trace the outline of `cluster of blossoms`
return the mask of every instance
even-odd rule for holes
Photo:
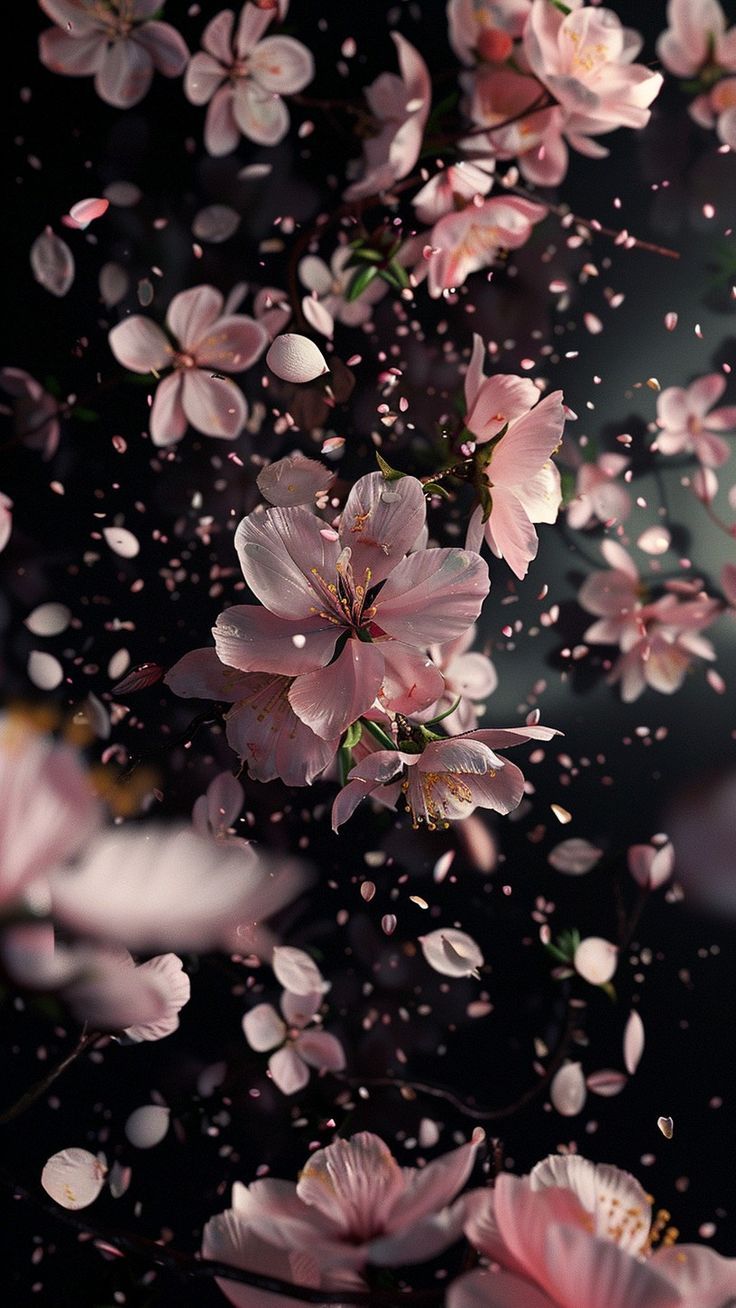
[[[736,25],[727,29],[727,17],[717,0],[669,0],[667,8],[668,27],[661,35],[657,44],[657,53],[667,71],[683,81],[683,89],[694,96],[687,110],[694,121],[703,127],[716,130],[719,139],[725,145],[736,148]]]

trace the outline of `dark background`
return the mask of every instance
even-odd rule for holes
[[[294,123],[313,117],[315,133],[265,151],[246,142],[224,161],[206,158],[201,145],[203,113],[186,102],[179,83],[157,77],[143,105],[121,114],[97,100],[90,80],[53,77],[36,62],[35,35],[47,22],[27,4],[13,36],[13,138],[6,199],[5,362],[76,393],[98,419],[65,422],[59,452],[51,463],[9,441],[0,464],[0,486],[15,502],[14,535],[3,557],[3,673],[8,699],[40,700],[24,673],[30,648],[47,648],[62,660],[67,680],[52,698],[62,708],[77,706],[90,691],[110,702],[109,659],[124,646],[133,666],[151,659],[167,666],[189,649],[206,643],[216,613],[239,597],[231,532],[254,502],[258,459],[318,449],[307,432],[279,439],[268,415],[259,433],[229,445],[190,434],[163,458],[145,434],[146,388],[124,382],[107,345],[107,331],[124,311],[136,311],[137,279],[151,277],[159,319],[173,293],[196,282],[284,286],[284,254],[258,253],[279,214],[307,222],[338,200],[345,160],[356,153],[347,119],[294,108]],[[625,870],[625,849],[661,830],[681,792],[733,767],[733,618],[722,618],[713,633],[728,691],[717,696],[698,665],[676,697],[647,694],[628,706],[604,683],[598,654],[576,663],[567,656],[588,622],[573,600],[581,579],[599,562],[599,534],[573,533],[541,527],[539,556],[522,586],[498,563],[479,639],[492,653],[501,680],[486,721],[516,724],[535,702],[566,737],[525,769],[537,792],[518,822],[488,822],[503,858],[495,874],[481,875],[459,849],[448,880],[435,885],[430,871],[453,837],[414,834],[407,823],[361,812],[338,841],[321,813],[335,791],[326,781],[303,793],[245,783],[254,837],[286,850],[306,834],[316,882],[282,924],[289,943],[315,948],[333,985],[328,1026],[344,1039],[352,1076],[393,1074],[450,1087],[464,1101],[508,1105],[535,1082],[533,1037],[553,1048],[562,1033],[567,984],[554,981],[537,937],[540,921],[615,938],[617,894],[631,910],[635,892]],[[645,436],[657,397],[641,383],[682,384],[735,358],[727,230],[736,223],[736,162],[688,119],[679,91],[668,83],[645,132],[608,136],[609,161],[575,157],[559,194],[575,213],[679,250],[679,261],[617,247],[603,236],[572,252],[553,216],[490,285],[478,274],[454,308],[417,296],[413,331],[400,341],[415,435],[394,427],[385,456],[411,472],[430,468],[432,430],[457,388],[458,368],[445,343],[467,352],[473,328],[503,343],[497,367],[508,372],[550,340],[559,356],[539,367],[579,416],[568,432],[613,449],[619,432],[633,434],[634,493],[647,501],[626,527],[632,543],[666,502],[676,548],[661,564],[669,576],[685,556],[713,586],[733,547],[681,485],[682,467],[653,473]],[[53,1093],[5,1132],[5,1165],[34,1195],[45,1158],[68,1145],[100,1148],[134,1167],[131,1188],[118,1202],[104,1195],[84,1218],[196,1250],[203,1221],[226,1204],[230,1183],[266,1163],[275,1175],[294,1177],[312,1142],[366,1127],[384,1135],[405,1164],[422,1117],[442,1122],[441,1149],[474,1124],[444,1102],[377,1089],[348,1112],[335,1101],[349,1092],[327,1079],[292,1102],[274,1091],[240,1034],[245,989],[276,995],[266,968],[256,975],[225,959],[191,960],[193,996],[178,1033],[161,1044],[108,1049],[69,1071]],[[508,1165],[521,1172],[561,1144],[634,1171],[689,1240],[708,1222],[718,1251],[736,1256],[736,1216],[732,1175],[736,969],[733,925],[660,890],[647,907],[616,975],[617,1003],[578,982],[572,994],[588,1002],[577,1057],[588,1072],[620,1066],[625,1017],[635,1003],[646,1022],[647,1046],[640,1070],[616,1099],[591,1097],[579,1118],[561,1119],[539,1095],[525,1110],[490,1125]],[[39,1208],[9,1200],[13,1247],[3,1304],[108,1305],[117,1291],[131,1304],[217,1304],[218,1290],[163,1273],[144,1286],[142,1262],[105,1259]],[[318,74],[305,95],[351,97],[393,61],[388,14],[439,75],[454,67],[441,3],[311,7],[294,0],[286,26],[315,52]],[[186,815],[213,775],[234,762],[219,732],[204,728],[189,751],[167,747],[197,711],[157,686],[123,701],[130,710],[112,736],[156,772],[156,813]],[[336,352],[364,354],[351,404],[336,412],[329,429],[347,437],[342,482],[371,469],[379,344],[394,339],[395,311],[387,298],[368,337],[338,328]],[[1,1010],[8,1051],[3,1095],[10,1102],[73,1044],[75,1030],[60,1010],[7,996]],[[444,982],[411,953],[431,919],[460,924],[481,942],[489,967],[481,982]],[[27,249],[48,221],[70,242],[78,274],[69,296],[56,301],[31,279]],[[144,197],[134,209],[114,208],[85,234],[64,232],[57,220],[77,200],[120,178],[137,183]],[[142,1154],[124,1142],[123,1121],[155,1089],[171,1104],[177,1125],[158,1149]],[[547,866],[547,852],[567,835],[584,836],[605,849],[605,862],[584,880],[565,879]],[[195,212],[216,200],[243,213],[236,236],[194,258],[190,225]],[[38,642],[21,622],[46,599],[68,603],[76,623],[60,637]],[[98,298],[97,273],[112,258],[129,268],[133,294],[108,315]],[[665,4],[615,4],[617,14],[646,35],[646,61],[665,22]],[[110,554],[92,534],[115,520],[140,535],[141,555],[128,563]],[[168,3],[166,13],[195,51],[202,26],[221,6]],[[226,1061],[225,1084],[209,1098],[196,1094],[201,1071]],[[571,304],[559,312],[546,287],[559,274],[571,277]],[[458,513],[444,509],[432,522],[434,537],[451,543]],[[238,168],[267,159],[272,175],[259,183],[237,181]],[[494,1007],[487,1018],[468,1018],[467,1004],[483,995]],[[340,45],[354,35],[359,52],[340,75]],[[586,310],[600,315],[606,330],[592,337],[581,322]],[[258,364],[243,383],[252,403],[261,398]],[[548,808],[554,801],[573,812],[572,824],[560,828]],[[656,1130],[660,1113],[676,1121],[671,1142]],[[194,530],[204,514],[214,518],[209,542]],[[366,876],[378,886],[370,905],[358,893]],[[399,917],[392,939],[379,926],[388,911]],[[539,625],[553,602],[562,610],[555,626]],[[606,306],[605,287],[626,297],[615,311]],[[371,868],[363,854],[381,850],[388,862]],[[677,332],[665,331],[664,314],[679,312]],[[600,273],[575,284],[586,260]],[[507,641],[500,628],[518,620],[523,626]],[[410,893],[429,900],[428,913],[409,901]],[[111,444],[115,433],[127,439],[123,456]]]

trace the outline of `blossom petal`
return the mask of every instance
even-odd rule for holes
[[[232,112],[236,123],[241,132],[247,139],[262,145],[276,145],[287,135],[290,121],[288,109],[278,94],[262,90],[255,82],[246,80],[237,85],[232,95]]]
[[[243,372],[255,362],[268,342],[268,336],[263,326],[250,317],[243,315],[234,315],[229,317],[218,318],[196,343],[196,358],[199,366],[234,373]]]
[[[518,497],[510,490],[502,486],[494,486],[492,492],[492,508],[490,517],[486,525],[486,534],[492,549],[498,557],[504,559],[514,574],[521,580],[526,576],[529,564],[537,556],[538,540],[535,529]]]
[[[182,404],[183,392],[181,375],[177,371],[160,382],[156,390],[150,417],[150,430],[153,443],[159,447],[164,447],[177,443],[183,436],[187,428],[187,417]]]
[[[253,1050],[260,1052],[271,1050],[282,1043],[287,1033],[286,1025],[272,1005],[266,1003],[262,1003],[249,1010],[242,1019],[242,1026],[246,1039]]]
[[[356,581],[362,584],[365,572],[370,572],[370,584],[375,585],[386,578],[413,546],[426,521],[426,503],[421,483],[415,477],[405,477],[396,482],[387,482],[380,471],[360,478],[351,491],[341,517],[339,531],[342,546],[351,548],[351,563]]]
[[[497,436],[504,426],[521,419],[533,409],[539,399],[539,391],[531,379],[510,375],[496,374],[481,380],[473,404],[466,417],[466,425],[480,444]],[[494,460],[507,437],[503,437],[493,456]],[[548,457],[546,453],[541,460],[537,460],[536,467]],[[520,476],[515,481],[523,481],[524,477]]]
[[[225,69],[210,55],[199,51],[193,57],[187,67],[184,82],[184,89],[186,97],[192,104],[202,105],[210,101],[225,77]]]
[[[110,331],[108,339],[113,355],[123,366],[136,373],[143,374],[161,370],[171,363],[172,349],[163,331],[150,319],[142,315],[132,315],[119,323]]]
[[[288,1096],[297,1093],[309,1083],[309,1069],[305,1061],[301,1059],[294,1049],[287,1045],[272,1054],[268,1066],[273,1080],[280,1091]]]
[[[209,104],[205,120],[204,139],[205,146],[209,154],[214,157],[220,157],[231,153],[237,148],[241,138],[241,132],[235,120],[233,109],[234,92],[231,84],[227,83],[218,88],[213,94]]]
[[[204,337],[220,316],[223,306],[223,298],[220,292],[212,286],[205,284],[190,288],[174,296],[170,303],[167,313],[166,322],[170,331],[184,350],[194,353],[200,340]]]
[[[76,1210],[89,1206],[99,1195],[105,1183],[106,1167],[89,1151],[78,1148],[69,1148],[50,1157],[42,1170],[41,1186],[61,1206],[67,1209]]]
[[[330,581],[334,579],[339,548],[338,543],[323,536],[318,519],[302,508],[284,509],[274,508],[262,513],[250,514],[241,521],[235,534],[235,544],[245,579],[253,593],[271,612],[288,619],[311,618],[323,609],[325,601],[313,584],[312,579]]]
[[[345,1055],[342,1045],[334,1035],[323,1031],[305,1031],[296,1039],[295,1048],[300,1058],[311,1067],[321,1070],[336,1072],[342,1071],[346,1065]]]
[[[319,619],[290,620],[279,617],[258,605],[235,605],[219,615],[213,632],[218,656],[223,663],[244,672],[269,672],[290,676],[296,676],[325,666],[332,657],[340,631]]]
[[[516,420],[494,450],[487,472],[489,480],[492,484],[500,482],[506,485],[522,485],[535,475],[560,444],[565,420],[561,391],[556,391],[542,398],[531,411]]]
[[[216,376],[211,376],[197,368],[186,371],[183,375],[181,404],[186,416],[193,427],[204,434],[225,439],[235,439],[243,428],[247,417],[247,405],[242,392],[235,382]]]
[[[404,559],[393,569],[380,593],[376,620],[385,632],[406,643],[423,647],[454,639],[476,620],[490,587],[487,565],[478,555],[458,548],[422,550]]]
[[[246,693],[252,678],[222,663],[214,648],[208,647],[189,652],[174,664],[164,678],[164,682],[180,697],[219,700],[232,703]]]
[[[283,94],[300,92],[314,77],[314,60],[310,51],[300,42],[288,36],[272,36],[260,41],[250,56],[248,63],[249,72],[264,90]]]
[[[383,682],[384,662],[380,647],[350,638],[337,659],[327,667],[296,677],[289,693],[289,701],[297,716],[319,736],[327,740],[336,738],[373,705]]]
[[[368,1233],[383,1228],[385,1215],[406,1189],[405,1177],[384,1141],[370,1132],[360,1132],[347,1140],[339,1139],[327,1147],[314,1152],[301,1172],[297,1187],[297,1195],[306,1204],[313,1207],[333,1222],[340,1231],[351,1232],[353,1240],[360,1231]]]
[[[189,50],[182,36],[171,24],[153,20],[136,29],[132,38],[135,43],[143,47],[150,57],[156,70],[168,78],[178,77],[183,73],[189,58]]]
[[[153,63],[149,52],[134,40],[128,38],[116,41],[108,46],[95,76],[95,89],[102,100],[119,109],[129,108],[140,102],[148,92],[153,76]]]

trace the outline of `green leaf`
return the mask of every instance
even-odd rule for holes
[[[350,285],[346,293],[345,298],[348,303],[356,301],[360,296],[373,281],[377,275],[379,271],[374,265],[370,265],[357,272]]]
[[[368,719],[363,718],[361,721],[366,730],[381,744],[384,749],[396,750],[396,746],[394,742],[383,730],[378,724]]]
[[[344,735],[343,744],[347,749],[353,749],[359,742],[362,736],[363,728],[360,721],[356,721],[348,728]]]
[[[550,0],[550,3],[557,9],[566,16],[570,14],[573,11],[567,5],[563,3],[563,0]]]
[[[96,411],[80,406],[75,406],[71,412],[71,416],[82,422],[93,422],[99,420],[99,415]]]
[[[406,269],[395,258],[391,258],[389,265],[391,271],[397,279],[402,289],[410,288],[410,281]]]
[[[369,247],[363,246],[359,246],[354,252],[351,261],[359,260],[371,263],[378,264],[382,262],[384,257],[381,253]]]
[[[436,482],[427,482],[423,484],[423,490],[426,495],[439,495],[445,499],[449,500],[452,498],[447,489]]]
[[[376,457],[379,468],[385,480],[390,482],[399,480],[405,477],[407,474],[392,467],[388,463],[377,451]]]

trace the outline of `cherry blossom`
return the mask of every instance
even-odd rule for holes
[[[323,996],[321,990],[304,995],[296,995],[284,990],[280,1002],[281,1016],[271,1004],[258,1004],[246,1014],[242,1023],[245,1036],[252,1049],[261,1052],[273,1051],[268,1061],[269,1071],[277,1087],[286,1095],[296,1094],[308,1084],[311,1070],[340,1072],[345,1068],[345,1058],[343,1048],[335,1036],[319,1029],[310,1029],[317,1019]]]
[[[726,32],[726,16],[718,0],[668,0],[667,9],[668,28],[657,39],[657,55],[668,71],[681,78],[692,78],[709,64],[733,69],[736,56],[736,28]]]
[[[484,464],[483,475],[488,487],[488,502],[480,505],[471,518],[466,543],[469,548],[479,548],[484,536],[494,554],[504,559],[518,578],[523,579],[537,552],[538,542],[534,524],[540,522],[554,523],[561,500],[559,472],[550,459],[561,443],[565,418],[561,391],[556,391],[542,398],[532,379],[506,375],[483,376],[484,349],[482,339],[475,334],[472,354],[465,380],[465,394],[467,407],[466,426],[476,444],[487,447],[488,461]]]
[[[60,437],[59,404],[31,375],[22,369],[7,367],[0,369],[0,387],[13,398],[14,429],[18,439],[28,448],[41,450],[45,459],[51,459],[58,447]]]
[[[607,525],[626,520],[631,511],[631,496],[617,480],[629,465],[628,456],[604,452],[593,462],[581,462],[578,468],[574,497],[567,506],[567,522],[572,529],[580,530],[603,523]]]
[[[69,76],[94,76],[96,92],[102,100],[116,108],[125,109],[138,104],[148,92],[155,70],[168,78],[178,77],[184,70],[190,54],[186,44],[175,27],[154,18],[162,7],[159,0],[110,0],[104,5],[92,6],[83,0],[39,0],[41,7],[57,26],[44,31],[39,38],[39,56],[43,65],[51,71]]]
[[[543,206],[515,196],[497,196],[486,200],[480,204],[471,203],[458,212],[447,214],[436,223],[429,236],[431,252],[424,265],[430,297],[437,298],[445,291],[461,286],[472,272],[491,265],[501,249],[514,249],[524,245],[530,236],[534,225],[545,217],[547,211]]]
[[[243,807],[245,795],[241,783],[230,772],[224,772],[216,776],[209,785],[205,795],[201,795],[196,801],[192,813],[193,828],[202,836],[210,836],[219,844],[248,844],[243,838],[236,835],[233,825],[239,816]]]
[[[657,424],[660,429],[656,438],[656,450],[665,455],[693,453],[702,465],[711,468],[718,468],[726,462],[730,454],[730,445],[718,433],[736,430],[736,406],[713,407],[721,397],[726,387],[726,378],[719,372],[696,379],[688,388],[671,387],[662,391],[657,398]]]
[[[234,383],[219,373],[243,373],[256,361],[268,341],[264,327],[245,315],[222,316],[224,298],[213,286],[201,285],[182,292],[174,297],[168,309],[166,325],[177,346],[172,345],[162,329],[143,315],[132,315],[121,322],[109,332],[110,348],[118,361],[135,373],[157,375],[161,370],[172,367],[174,371],[158,384],[151,412],[150,429],[154,444],[161,446],[175,444],[183,437],[188,423],[205,435],[234,439],[242,429],[248,413],[245,397]]]
[[[280,1267],[289,1268],[287,1278],[316,1286],[352,1290],[365,1286],[361,1273],[367,1265],[392,1266],[422,1261],[439,1254],[461,1235],[465,1205],[456,1197],[468,1178],[485,1134],[478,1128],[471,1141],[419,1169],[400,1167],[382,1138],[365,1131],[315,1151],[302,1169],[298,1183],[268,1179],[233,1186],[231,1209],[207,1222],[203,1237],[203,1256],[253,1269],[252,1254],[271,1272]],[[243,1288],[221,1280],[220,1285],[234,1305],[244,1305]]]
[[[450,44],[460,60],[466,64],[473,64],[475,60],[499,62],[511,55],[514,40],[521,37],[531,8],[531,0],[448,0],[447,11]]]
[[[725,1259],[706,1246],[672,1244],[676,1233],[662,1230],[666,1222],[654,1221],[650,1200],[636,1178],[612,1166],[592,1163],[578,1155],[550,1156],[521,1179],[504,1173],[497,1178],[494,1190],[476,1191],[469,1196],[466,1234],[475,1247],[492,1261],[497,1270],[474,1271],[453,1283],[448,1295],[448,1308],[512,1308],[579,1308],[661,1308],[721,1308],[736,1289],[736,1260]],[[662,1246],[653,1252],[651,1243],[662,1235]]]
[[[400,33],[392,32],[391,36],[398,55],[400,74],[382,73],[365,92],[369,106],[379,126],[379,132],[367,140],[364,146],[364,170],[362,178],[348,187],[344,196],[349,201],[362,199],[372,194],[390,189],[393,184],[408,175],[418,160],[431,101],[431,81],[426,65],[417,50]]]
[[[257,485],[263,496],[270,504],[281,507],[306,505],[325,498],[327,491],[335,480],[335,474],[317,460],[309,459],[296,450],[294,454],[268,464],[257,477]]]
[[[244,672],[261,671],[294,677],[287,699],[299,719],[325,740],[332,740],[372,707],[377,698],[396,712],[410,712],[434,702],[444,690],[442,675],[423,652],[433,638],[455,639],[475,620],[490,584],[486,566],[477,554],[456,548],[423,550],[408,555],[425,523],[426,508],[421,483],[411,476],[392,483],[376,472],[360,479],[349,494],[337,531],[326,530],[315,516],[300,508],[270,510],[249,515],[239,524],[235,542],[245,579],[263,607],[236,605],[220,615],[213,633],[220,660]]]
[[[464,108],[467,115],[479,127],[486,127],[489,132],[475,135],[460,147],[486,151],[491,157],[500,160],[518,159],[519,168],[526,181],[543,186],[558,185],[567,173],[568,151],[563,135],[564,117],[561,108],[546,102],[543,89],[537,79],[516,68],[483,63],[471,73],[462,73],[460,81],[465,93]]]
[[[704,594],[682,601],[670,590],[654,602],[644,602],[638,571],[630,555],[616,542],[605,540],[600,548],[611,569],[592,573],[584,583],[579,596],[580,605],[599,619],[584,632],[584,640],[591,644],[618,645],[622,652],[609,677],[611,683],[621,682],[621,695],[624,702],[633,702],[648,685],[661,693],[672,694],[680,687],[694,657],[713,660],[716,654],[710,642],[700,634],[715,618],[719,610],[718,602]]]
[[[348,773],[348,781],[336,798],[332,813],[333,829],[337,830],[352,814],[363,799],[371,795],[390,807],[395,807],[402,795],[415,827],[424,822],[430,830],[449,826],[449,822],[465,819],[480,805],[505,815],[518,807],[524,795],[524,777],[519,768],[498,755],[497,750],[525,743],[532,739],[547,740],[558,734],[554,729],[537,726],[500,729],[481,729],[450,738],[430,738],[425,728],[413,728],[408,723],[409,735],[406,740],[399,739],[397,751],[378,750],[368,756]]]
[[[689,107],[690,116],[701,126],[715,129],[721,142],[732,149],[736,149],[736,77],[725,77],[718,81],[711,91],[696,98]],[[736,68],[736,28],[730,30],[735,39],[732,43],[731,69]]]
[[[523,46],[531,69],[559,104],[562,115],[564,136],[573,148],[594,158],[605,157],[607,150],[591,138],[623,126],[641,128],[649,121],[651,104],[664,83],[661,74],[633,61],[641,49],[642,41],[638,34],[624,27],[613,10],[583,5],[581,0],[571,0],[565,13],[547,0],[533,0],[530,16],[524,32]]]
[[[345,297],[356,272],[356,268],[347,266],[353,251],[347,245],[336,248],[329,265],[315,255],[307,255],[299,263],[299,277],[303,284],[312,294],[303,300],[302,305],[306,318],[319,330],[323,329],[316,320],[312,322],[313,306],[318,304],[325,335],[332,337],[335,321],[351,326],[359,326],[369,321],[372,315],[373,307],[387,292],[387,283],[379,277],[375,277],[355,301],[348,301]]]
[[[323,740],[296,716],[287,696],[294,679],[269,673],[241,673],[221,662],[213,648],[191,651],[174,665],[163,680],[180,696],[215,700],[234,705],[225,716],[227,741],[256,780],[267,782],[279,777],[289,786],[307,786],[330,764],[337,750],[338,738]]]
[[[430,657],[439,668],[445,680],[445,691],[438,701],[423,712],[414,715],[419,722],[426,721],[443,713],[455,704],[455,710],[442,720],[443,730],[452,735],[474,729],[478,723],[479,709],[483,703],[497,688],[498,678],[494,665],[486,655],[471,649],[476,636],[476,627],[471,627],[461,636],[445,645],[434,645],[429,648]]]
[[[476,196],[485,196],[492,188],[495,160],[487,155],[479,155],[478,157],[462,159],[439,172],[425,184],[412,200],[418,218],[421,222],[435,224],[445,215],[455,212],[460,199],[474,201]]]
[[[261,145],[277,145],[289,130],[289,113],[281,95],[300,92],[315,75],[312,54],[302,43],[289,36],[264,36],[274,12],[247,2],[242,8],[236,31],[233,10],[222,10],[208,24],[201,39],[204,50],[194,55],[187,68],[184,85],[187,98],[195,105],[208,104],[204,138],[207,151],[214,156],[227,155],[236,149],[242,136]]]

